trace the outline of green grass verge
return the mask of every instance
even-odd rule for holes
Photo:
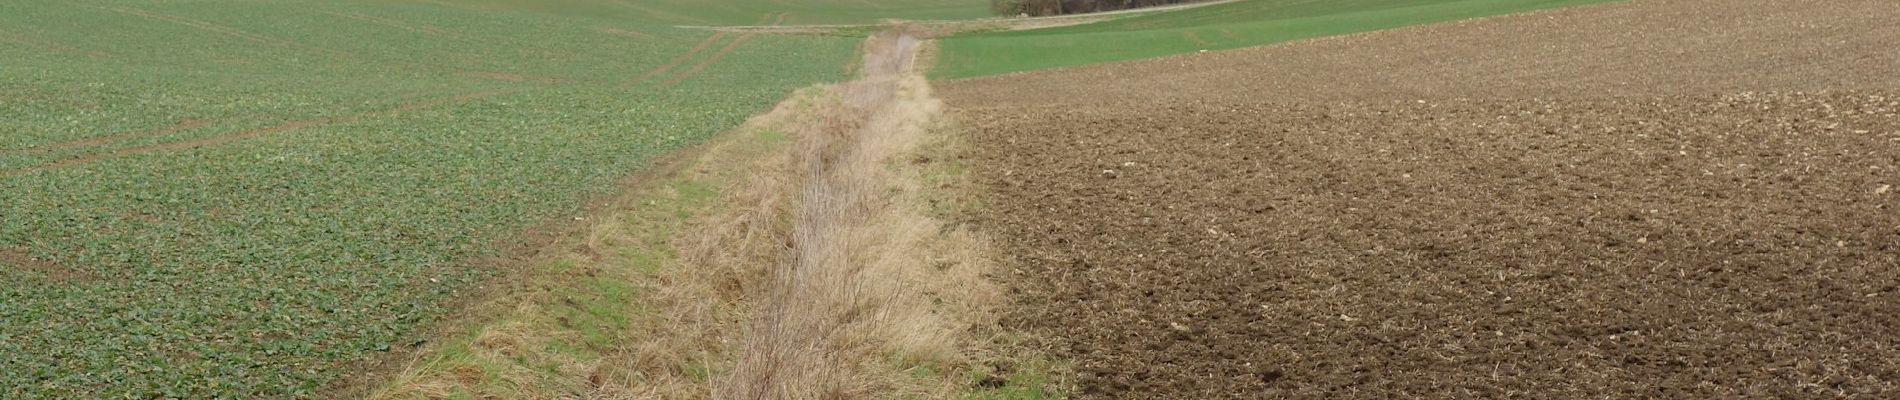
[[[1519,12],[1603,2],[1610,0],[1248,0],[1170,12],[1147,14],[1084,25],[1035,30],[972,33],[940,40],[940,63],[932,70],[933,78],[952,79],[1149,58],[1211,50],[1233,49],[1296,40]]]
[[[452,398],[558,398],[595,390],[571,366],[627,363],[634,355],[626,352],[647,338],[639,335],[665,322],[667,316],[657,314],[648,292],[662,277],[663,269],[679,260],[670,241],[690,227],[692,220],[725,210],[721,200],[745,178],[745,166],[787,146],[790,138],[772,128],[739,132],[720,153],[709,153],[640,188],[619,208],[605,212],[616,235],[602,239],[607,248],[591,249],[605,254],[560,254],[556,260],[519,273],[513,286],[495,295],[464,331],[445,333],[439,346],[425,349],[415,365],[374,388],[375,396],[398,399],[432,397],[442,393],[427,393],[428,389],[440,390]],[[680,367],[697,383],[708,384],[716,374],[715,367],[695,359]],[[614,387],[621,392],[633,392],[643,388]],[[594,370],[624,372],[611,366]]]

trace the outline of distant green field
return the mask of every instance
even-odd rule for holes
[[[885,19],[936,20],[982,18],[990,16],[987,0],[655,0],[560,0],[542,1],[520,0],[405,0],[414,4],[429,4],[482,12],[527,12],[654,21],[677,25],[761,25],[773,23],[781,13],[785,15],[784,24],[845,24],[870,23]]]
[[[1085,25],[1035,30],[973,33],[940,40],[941,59],[933,71],[934,78],[951,79],[1157,57],[1207,50],[1233,49],[1294,40],[1369,31],[1502,14],[1602,2],[1609,0],[1246,0],[1178,11],[1154,13]]]
[[[940,19],[982,14],[982,2],[915,0],[875,3],[810,0],[275,0],[0,0],[0,262],[0,398],[286,397],[309,393],[339,375],[348,362],[407,345],[397,339],[448,311],[443,303],[497,273],[472,263],[529,226],[574,215],[586,199],[663,154],[698,142],[763,110],[795,88],[840,78],[859,41],[852,38],[717,34],[673,25],[869,21],[874,15]]]

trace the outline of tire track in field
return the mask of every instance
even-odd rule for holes
[[[673,86],[701,72],[707,68],[712,64],[722,59],[733,51],[739,46],[750,39],[755,34],[747,33],[741,35],[706,59],[689,69],[676,74],[663,83],[661,87],[668,87]]]
[[[392,28],[428,36],[438,36],[467,41],[473,39],[467,34],[445,28],[424,24],[417,24],[353,13],[329,12],[324,12],[324,14]]]
[[[720,31],[715,33],[686,52],[676,57],[664,65],[653,70],[648,71],[635,79],[627,81],[620,85],[619,89],[627,89],[644,83],[660,75],[665,74],[689,60],[725,36],[726,32]]]
[[[1218,28],[1218,33],[1225,38],[1232,41],[1244,41],[1244,39],[1227,28]]]
[[[85,49],[29,35],[22,33],[0,30],[0,43],[11,43],[50,53],[78,55],[94,58],[108,58],[110,54],[100,51]]]
[[[350,56],[350,53],[305,44],[288,40],[250,32],[224,25],[146,10],[128,7],[93,7],[105,10],[140,17],[157,21],[173,23],[208,32],[221,34],[256,43],[282,48],[311,51],[341,56]]]
[[[1195,31],[1190,30],[1183,33],[1184,38],[1200,46],[1209,46],[1215,44],[1203,38]]]
[[[0,154],[11,155],[33,155],[72,148],[93,146],[140,137],[159,136],[204,127],[213,121],[191,118],[187,118],[170,125],[97,137],[64,142],[23,149],[0,150]]]
[[[617,36],[628,37],[643,40],[657,40],[659,37],[650,33],[606,27],[593,29],[595,32]]]
[[[667,80],[662,86],[667,87],[676,85],[698,74],[724,58],[734,51],[741,45],[757,34],[749,32],[743,34],[713,54],[707,59],[697,64],[690,69],[682,72]],[[776,19],[771,25],[776,26],[782,24],[786,18],[788,13],[782,12],[777,15]]]
[[[107,152],[89,154],[32,167],[22,168],[0,172],[0,178],[4,178],[69,167],[109,159],[156,152],[220,146],[228,143],[286,132],[309,127],[358,121],[372,116],[397,114],[446,104],[463,102],[510,93],[517,90],[496,90],[456,95],[449,97],[403,104],[384,110],[367,112],[344,116],[288,121],[276,125],[213,137],[119,149]]]

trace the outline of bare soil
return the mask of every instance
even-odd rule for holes
[[[0,246],[0,268],[18,268],[43,274],[55,282],[87,281],[95,278],[90,274],[69,268],[57,263],[32,256],[31,252],[24,248]]]
[[[1004,323],[1032,334],[1050,353],[1075,360],[1080,398],[1494,398],[1645,398],[1894,397],[1900,393],[1900,197],[1900,57],[1900,4],[1873,1],[1789,2],[1749,1],[1641,1],[1397,30],[1248,50],[939,84],[973,135],[975,170],[992,192],[973,222],[998,235],[1013,307]]]

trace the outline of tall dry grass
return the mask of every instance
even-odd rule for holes
[[[903,158],[926,140],[942,109],[924,78],[912,71],[921,40],[909,32],[893,30],[867,40],[861,79],[831,87],[834,97],[814,111],[798,136],[799,197],[792,210],[789,255],[771,274],[732,372],[717,387],[716,397],[738,399],[809,399],[858,398],[902,392],[942,395],[953,389],[943,382],[918,382],[900,377],[906,366],[947,366],[961,362],[968,343],[963,327],[981,318],[989,289],[980,275],[985,268],[983,239],[969,232],[944,229],[941,222],[925,215],[919,171]]]

